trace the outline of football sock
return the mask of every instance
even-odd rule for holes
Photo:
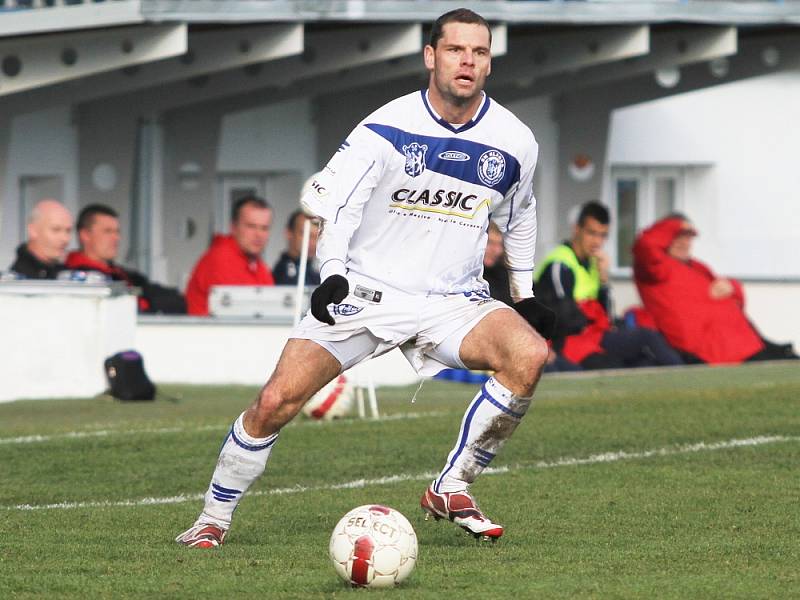
[[[438,493],[463,491],[486,468],[505,442],[511,436],[532,402],[532,397],[525,398],[517,396],[491,377],[484,385],[469,406],[464,416],[456,444],[450,453],[445,467],[434,482],[434,490]]]
[[[244,494],[253,482],[264,472],[272,447],[278,438],[278,433],[262,438],[254,438],[245,431],[243,424],[244,413],[242,413],[233,424],[221,447],[216,467],[208,489],[205,495],[205,506],[197,522],[215,524],[227,530],[230,526],[233,513]]]

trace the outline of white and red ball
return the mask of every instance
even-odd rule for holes
[[[352,412],[354,401],[353,388],[345,375],[339,375],[326,385],[307,402],[302,410],[307,417],[318,420],[329,420],[343,417]]]
[[[329,554],[335,570],[343,580],[355,586],[364,587],[390,587],[398,584],[408,577],[413,570],[416,562],[418,549],[416,535],[409,521],[399,511],[380,505],[364,505],[351,510],[338,522],[332,533],[329,549]]]

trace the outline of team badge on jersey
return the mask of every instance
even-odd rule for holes
[[[425,156],[428,149],[428,145],[413,142],[407,145],[403,145],[402,148],[406,158],[405,167],[405,172],[410,176],[415,177],[423,173],[426,167]]]
[[[488,150],[481,155],[478,160],[477,172],[480,180],[487,186],[492,187],[501,181],[505,173],[506,162],[502,153],[496,150]]]

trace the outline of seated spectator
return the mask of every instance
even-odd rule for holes
[[[642,328],[618,329],[612,326],[608,280],[608,260],[602,248],[608,234],[610,220],[608,210],[598,202],[588,202],[582,206],[571,240],[563,243],[550,253],[536,271],[536,294],[540,301],[556,311],[558,319],[553,344],[557,352],[569,361],[587,369],[658,365],[675,365],[684,363],[677,352],[667,344],[661,335],[652,330]]]
[[[27,227],[28,240],[17,248],[17,258],[10,268],[13,272],[31,279],[55,279],[58,273],[66,268],[63,262],[66,254],[66,249],[71,240],[73,223],[72,215],[64,205],[53,199],[43,199],[35,205],[28,220]]]
[[[272,211],[266,200],[253,196],[248,196],[237,201],[232,208],[230,230],[230,235],[215,235],[210,247],[196,264],[187,287],[186,293],[189,315],[204,316],[209,315],[208,300],[211,287],[215,285],[274,285],[273,274],[260,257],[268,242],[272,218]]]
[[[320,284],[320,276],[316,258],[316,246],[319,233],[319,225],[317,221],[308,217],[302,210],[295,210],[288,219],[285,231],[287,242],[287,247],[273,268],[273,277],[277,285],[296,285],[300,268],[300,260],[302,248],[304,225],[306,221],[310,221],[310,234],[308,244],[308,262],[306,267],[305,280],[305,286],[315,286]]]
[[[115,262],[118,255],[121,236],[118,214],[110,207],[100,204],[92,204],[85,207],[80,211],[77,224],[78,238],[80,250],[69,253],[66,263],[67,267],[75,270],[96,271],[104,274],[114,281],[122,281],[132,288],[137,288],[141,291],[138,301],[139,313],[185,314],[186,308],[184,297],[175,288],[168,288],[152,282],[144,275],[136,271],[122,267]]]
[[[487,242],[483,262],[483,278],[489,285],[491,297],[501,301],[510,306],[514,304],[510,294],[510,287],[507,268],[504,261],[505,254],[502,234],[494,222],[490,222],[487,234]]]
[[[736,363],[744,361],[797,358],[790,344],[783,345],[775,344],[763,338],[749,321],[744,311],[744,295],[742,285],[734,279],[719,277],[706,265],[692,257],[692,244],[697,232],[685,215],[674,214],[657,222],[638,236],[633,249],[635,282],[645,308],[657,328],[673,347],[677,348],[689,363]]]
[[[507,269],[505,265],[505,252],[502,234],[496,224],[490,221],[486,247],[483,262],[483,279],[489,284],[490,294],[494,299],[499,300],[510,306],[514,304],[510,294],[510,287]],[[565,371],[574,371],[581,370],[580,366],[572,363],[559,354],[554,349],[550,343],[550,350],[545,367],[545,372]]]

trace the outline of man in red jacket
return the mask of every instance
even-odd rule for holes
[[[266,200],[253,196],[247,196],[237,201],[232,208],[230,231],[230,235],[215,235],[210,247],[195,266],[186,290],[188,314],[198,316],[205,316],[209,315],[208,300],[211,287],[215,285],[274,285],[273,274],[260,257],[268,242],[272,219],[272,211]]]
[[[633,249],[635,282],[646,310],[657,328],[666,338],[671,345],[683,353],[688,362],[721,363],[736,363],[748,360],[797,358],[790,345],[778,345],[762,338],[749,321],[744,312],[744,294],[741,284],[733,279],[719,277],[707,266],[691,257],[692,242],[698,232],[684,215],[675,214],[658,221],[638,237]]]

